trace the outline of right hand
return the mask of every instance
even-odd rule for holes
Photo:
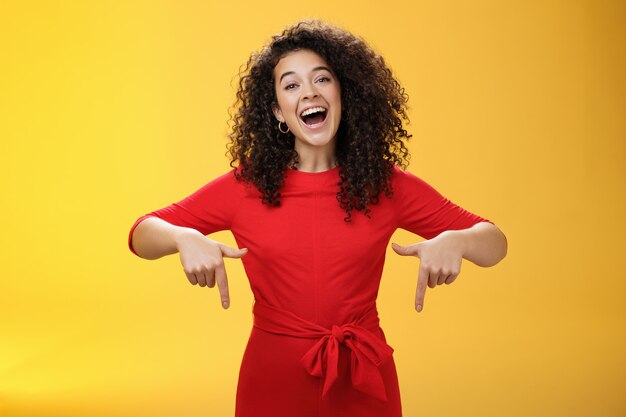
[[[230,303],[227,277],[223,259],[223,257],[236,258],[241,258],[248,252],[247,248],[238,249],[232,248],[222,243],[206,237],[199,232],[194,233],[186,233],[177,239],[177,245],[180,258],[185,273],[190,283],[194,285],[198,284],[202,287],[206,286],[213,288],[217,282],[218,287],[223,308],[227,309]]]

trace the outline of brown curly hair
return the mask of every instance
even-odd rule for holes
[[[236,179],[253,183],[261,193],[263,203],[279,207],[280,190],[288,167],[295,169],[299,158],[294,146],[295,138],[291,132],[284,134],[279,132],[271,107],[277,104],[273,71],[279,60],[289,52],[305,49],[315,52],[326,61],[337,75],[341,89],[342,111],[340,124],[337,131],[336,158],[339,166],[338,201],[348,215],[343,219],[349,223],[352,210],[365,210],[365,216],[370,217],[369,204],[377,204],[379,193],[383,190],[388,197],[393,194],[389,180],[394,164],[404,168],[410,157],[402,139],[412,137],[403,127],[402,120],[409,121],[406,113],[408,96],[385,64],[383,57],[374,52],[364,40],[343,29],[317,19],[304,19],[290,26],[271,38],[271,42],[259,52],[253,52],[239,74],[239,85],[234,104],[229,112],[232,131],[228,136],[231,142],[227,146],[231,159],[230,166],[234,168],[235,161],[240,161],[240,172],[235,170]]]

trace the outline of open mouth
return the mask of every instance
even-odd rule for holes
[[[303,122],[308,126],[312,127],[321,124],[325,121],[327,113],[326,109],[320,106],[308,109],[301,113],[300,117]]]

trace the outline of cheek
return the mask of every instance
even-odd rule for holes
[[[282,107],[286,105],[288,105],[289,98],[288,97],[283,90],[279,89],[275,90],[275,94],[277,103]]]
[[[282,113],[284,118],[285,117],[289,117],[290,107],[290,103],[289,99],[284,96],[279,94],[276,98],[276,102],[278,107]]]
[[[336,97],[336,106],[338,113],[341,113],[342,109],[342,100],[341,95],[339,92]]]
[[[297,98],[289,97],[287,97],[282,100],[281,105],[282,110],[283,108],[283,112],[289,113],[290,116],[293,116],[297,108],[297,104],[298,104]]]
[[[337,103],[339,107],[341,107],[341,103],[342,101],[341,96],[341,92],[340,90],[336,90],[335,95],[335,100]]]
[[[288,97],[287,96],[281,89],[275,91],[275,94],[277,102],[282,106],[283,105],[288,101]]]

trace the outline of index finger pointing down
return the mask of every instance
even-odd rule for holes
[[[221,264],[215,268],[215,276],[219,290],[221,300],[223,308],[226,309],[229,307],[229,295],[228,282],[224,264]]]
[[[426,289],[427,289],[427,285],[429,278],[429,273],[427,269],[423,268],[421,263],[418,274],[418,281],[417,286],[415,303],[415,307],[418,312],[421,312],[423,308]]]

